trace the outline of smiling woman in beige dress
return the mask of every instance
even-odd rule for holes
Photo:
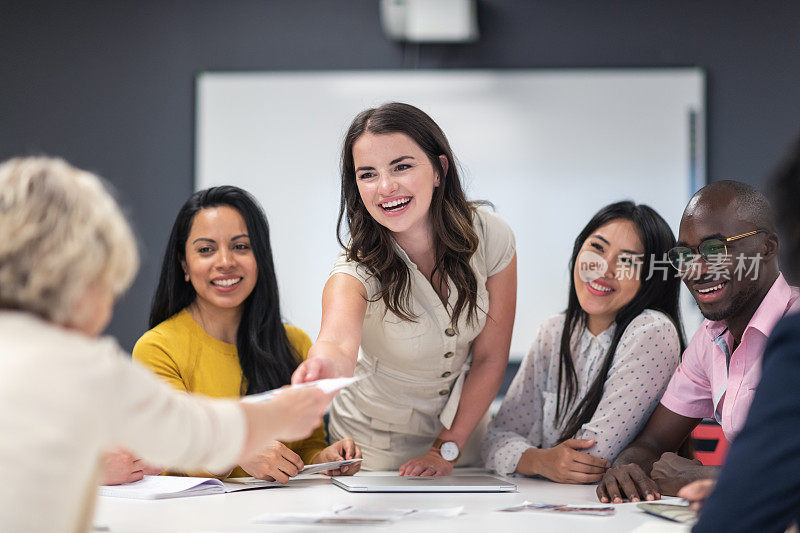
[[[336,262],[323,293],[322,329],[306,360],[294,373],[293,383],[353,374],[363,379],[339,394],[332,407],[329,428],[332,438],[349,435],[362,447],[365,470],[399,469],[400,475],[449,475],[463,450],[462,465],[478,458],[478,445],[470,459],[468,440],[484,418],[500,386],[507,363],[516,303],[516,258],[514,237],[508,225],[493,212],[465,199],[449,144],[442,130],[422,111],[408,104],[392,103],[362,112],[352,122],[344,142],[342,161],[342,196],[338,234],[344,250]],[[344,224],[350,235],[346,244],[341,236]]]

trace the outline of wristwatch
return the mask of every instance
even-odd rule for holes
[[[431,448],[436,449],[444,459],[451,462],[455,462],[460,456],[460,451],[456,442],[452,441],[445,441],[440,438],[436,438]]]

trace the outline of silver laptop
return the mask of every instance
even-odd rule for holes
[[[350,492],[508,492],[512,492],[517,490],[516,484],[487,475],[441,476],[401,476],[395,474],[391,475],[363,476],[344,476],[332,477],[332,483]]]

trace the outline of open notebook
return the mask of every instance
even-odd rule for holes
[[[161,499],[224,493],[245,490],[282,487],[281,483],[253,479],[249,477],[247,483],[228,481],[223,481],[213,478],[205,478],[178,476],[145,476],[142,480],[122,485],[110,486],[100,486],[98,495],[124,498],[141,499]]]
[[[108,486],[100,486],[98,495],[115,497],[141,499],[161,499],[233,492],[237,491],[279,487],[286,486],[274,481],[265,481],[251,477],[235,478],[229,478],[223,481],[213,478],[174,476],[145,476],[142,480],[122,485]],[[299,474],[298,477],[324,472],[362,461],[362,458],[307,465]]]

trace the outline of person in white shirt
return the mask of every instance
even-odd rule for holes
[[[237,401],[203,399],[173,390],[145,369],[133,363],[112,338],[98,338],[110,319],[114,301],[129,285],[138,267],[138,254],[132,232],[116,204],[97,177],[55,158],[17,158],[0,165],[0,435],[0,472],[0,532],[86,531],[90,528],[103,451],[121,445],[153,464],[221,471],[258,453],[260,443],[273,439],[294,440],[308,436],[318,424],[331,396],[316,388],[284,392],[268,403],[244,404]]]
[[[652,208],[627,201],[608,205],[598,212],[576,238],[570,263],[571,277],[567,310],[545,321],[513,381],[496,417],[490,425],[483,449],[486,467],[501,474],[539,475],[562,483],[590,483],[598,481],[615,456],[635,437],[658,402],[678,364],[684,344],[678,309],[679,279],[669,268],[664,256],[676,241],[667,223]]]

